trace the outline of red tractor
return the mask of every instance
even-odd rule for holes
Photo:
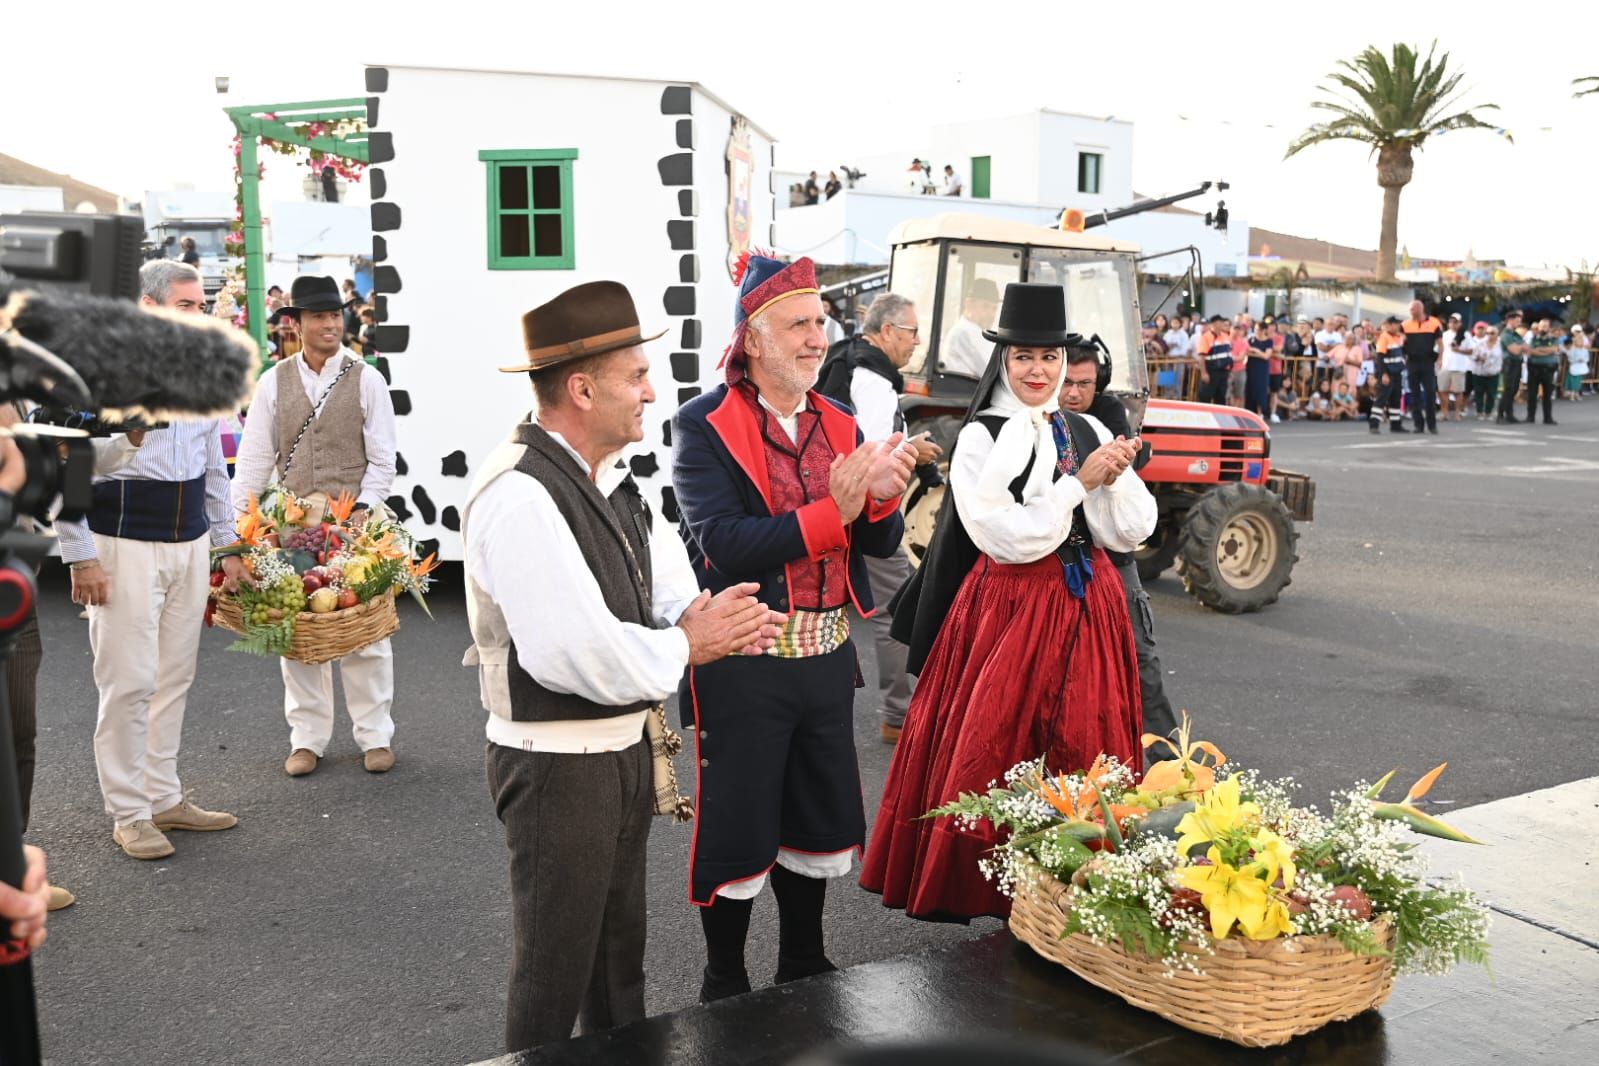
[[[1297,560],[1295,523],[1313,519],[1314,484],[1308,476],[1272,468],[1268,424],[1244,410],[1152,397],[1143,348],[1138,283],[1139,250],[1131,244],[1095,235],[969,215],[946,214],[904,223],[894,233],[887,289],[915,301],[927,342],[902,372],[907,382],[903,405],[910,433],[926,430],[948,451],[976,384],[972,376],[947,371],[942,357],[962,315],[984,329],[994,323],[973,318],[994,314],[995,301],[984,298],[1019,280],[1063,285],[1070,329],[1085,336],[1099,335],[1114,358],[1110,391],[1124,399],[1132,423],[1152,446],[1152,458],[1140,473],[1158,501],[1161,517],[1155,533],[1137,553],[1141,577],[1149,581],[1176,563],[1186,589],[1206,606],[1229,613],[1252,612],[1276,601]],[[917,560],[929,542],[943,489],[918,490],[907,496],[907,546]]]

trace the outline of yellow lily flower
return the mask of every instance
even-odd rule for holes
[[[1241,801],[1241,788],[1237,778],[1230,778],[1197,799],[1195,810],[1185,815],[1177,825],[1179,836],[1177,847],[1179,854],[1186,855],[1192,846],[1215,840],[1222,833],[1240,826],[1249,817],[1259,818],[1260,811],[1257,803]]]
[[[1266,882],[1273,885],[1280,875],[1285,891],[1293,888],[1296,869],[1294,858],[1294,850],[1290,844],[1272,831],[1262,829],[1251,842],[1256,861],[1266,873]]]
[[[1275,896],[1271,896],[1266,905],[1260,925],[1253,929],[1245,925],[1244,930],[1247,937],[1256,940],[1269,940],[1281,936],[1292,936],[1295,931],[1286,904]]]
[[[1243,927],[1247,935],[1257,939],[1270,939],[1253,935],[1267,928],[1269,895],[1265,882],[1250,869],[1240,870],[1220,861],[1220,849],[1213,847],[1208,851],[1211,864],[1185,867],[1180,872],[1180,879],[1184,886],[1200,894],[1202,902],[1209,913],[1213,936],[1218,940],[1227,937],[1235,923]]]

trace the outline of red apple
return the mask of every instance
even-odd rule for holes
[[[345,589],[340,592],[338,602],[338,608],[342,610],[357,606],[360,602],[357,593],[352,589]]]
[[[324,586],[324,581],[315,571],[309,571],[302,576],[303,587],[308,596]]]

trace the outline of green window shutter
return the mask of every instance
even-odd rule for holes
[[[980,157],[972,157],[970,170],[971,178],[970,194],[972,198],[990,199],[991,159],[990,155]]]
[[[575,265],[572,163],[578,156],[578,149],[504,149],[479,151],[478,159],[486,164],[486,242],[489,270],[573,269]]]

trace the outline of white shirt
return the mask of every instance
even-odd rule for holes
[[[1313,339],[1316,349],[1317,367],[1325,367],[1330,365],[1327,358],[1334,347],[1341,343],[1340,335],[1335,331],[1325,330],[1314,333]]]
[[[1003,398],[984,412],[1008,415],[997,439],[978,421],[967,425],[958,436],[951,462],[950,481],[959,515],[975,546],[1001,564],[1033,562],[1053,552],[1069,534],[1075,508],[1081,503],[1096,544],[1108,550],[1132,552],[1154,531],[1158,516],[1156,501],[1141,479],[1129,469],[1112,484],[1088,492],[1074,475],[1051,481],[1058,461],[1053,433],[1041,410],[1025,408],[1005,388]],[[1008,487],[1027,464],[1029,451],[1035,456],[1021,502],[1016,502]],[[1103,444],[1112,438],[1108,430],[1097,419],[1085,415]]]
[[[941,195],[952,196],[959,196],[962,190],[963,182],[958,172],[952,172],[944,175],[941,190]]]
[[[1577,343],[1575,338],[1573,338],[1567,349],[1568,367],[1568,374],[1584,376],[1588,373],[1590,364],[1590,348],[1585,339],[1582,343]]]
[[[856,367],[851,378],[850,397],[856,420],[866,441],[886,441],[895,430],[896,416],[899,412],[899,398],[890,382],[879,374],[863,367]]]
[[[991,358],[994,344],[983,337],[983,327],[963,316],[947,336],[940,356],[941,368],[945,373],[959,374],[976,379],[981,378]]]
[[[1473,357],[1474,342],[1470,334],[1463,331],[1446,330],[1443,336],[1443,371],[1448,372],[1465,372],[1474,370]],[[1458,343],[1465,351],[1455,350]]]
[[[246,510],[250,493],[258,495],[275,479],[280,447],[277,424],[277,403],[280,381],[289,362],[279,363],[258,380],[236,459],[232,490],[232,505],[239,511]],[[359,375],[360,405],[364,417],[363,438],[367,464],[356,503],[375,510],[387,499],[396,471],[397,436],[394,412],[386,381],[374,367],[361,361],[361,366],[351,372]],[[360,360],[353,352],[342,346],[337,356],[327,360],[320,373],[313,371],[302,357],[291,362],[299,369],[300,382],[315,411],[338,375],[345,358]]]
[[[142,447],[134,447],[123,434],[95,443],[95,481],[120,480],[142,480],[185,482],[205,475],[206,513],[212,546],[231,545],[236,539],[233,513],[229,505],[229,482],[218,420],[172,422],[168,427],[147,431]],[[95,559],[98,555],[86,519],[55,522],[62,560],[68,563]]]
[[[651,598],[657,629],[619,620],[607,607],[597,581],[548,490],[534,478],[501,469],[475,497],[466,531],[465,564],[472,579],[493,599],[506,619],[520,666],[543,687],[603,705],[621,706],[643,700],[661,702],[675,691],[689,660],[689,638],[675,623],[700,591],[685,549],[676,531],[655,518],[650,535]],[[620,750],[640,741],[646,711],[591,721],[513,722],[488,714],[487,737],[492,742],[525,750],[569,753]],[[602,462],[595,484],[607,498],[629,473],[617,455]],[[587,475],[588,464],[558,433],[550,433]]]
[[[1502,370],[1502,349],[1498,338],[1490,339],[1483,337],[1474,340],[1473,371],[1480,376],[1498,375]]]
[[[1176,358],[1188,358],[1192,352],[1192,341],[1188,333],[1180,329],[1170,329],[1162,336],[1167,346],[1169,356]]]

